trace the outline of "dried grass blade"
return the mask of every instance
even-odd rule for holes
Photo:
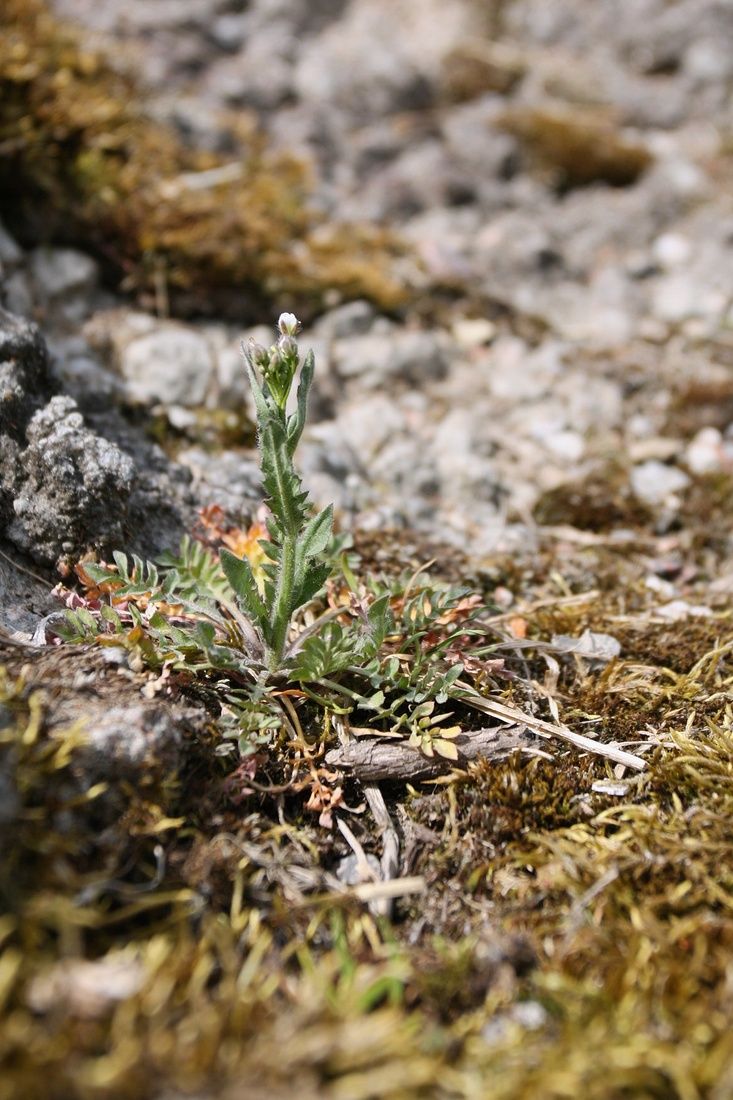
[[[538,719],[515,708],[499,702],[479,695],[472,690],[469,684],[457,680],[456,686],[463,688],[467,694],[463,697],[463,701],[479,710],[507,723],[521,723],[528,729],[542,737],[556,737],[586,751],[639,771],[645,770],[646,762],[640,757],[625,751],[612,744],[601,743],[575,733],[563,726]]]

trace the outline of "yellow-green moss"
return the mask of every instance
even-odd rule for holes
[[[238,135],[240,154],[225,164],[218,155],[188,150],[172,130],[145,117],[138,88],[100,55],[87,49],[81,33],[56,22],[42,0],[5,0],[0,10],[0,205],[11,228],[27,241],[61,241],[94,251],[109,274],[149,304],[165,297],[175,311],[229,313],[237,317],[260,318],[277,307],[293,306],[304,316],[335,296],[366,296],[389,310],[404,300],[404,290],[393,275],[393,260],[400,248],[388,234],[363,227],[324,227],[308,205],[308,175],[302,163],[290,155],[269,153],[261,140],[243,125]]]
[[[577,605],[550,602],[558,572],[585,586],[612,568],[603,550],[553,543],[508,572],[520,601],[545,605],[525,612],[528,637],[546,641],[555,631],[576,633],[588,626],[618,635],[623,655],[601,670],[562,656],[554,694],[563,717],[580,732],[632,742],[652,731],[646,773],[620,776],[607,763],[552,740],[540,745],[554,756],[483,763],[452,784],[383,792],[407,842],[415,826],[416,842],[408,872],[425,875],[426,892],[398,901],[394,924],[381,924],[353,901],[330,894],[321,877],[345,852],[339,835],[304,824],[295,797],[280,801],[256,793],[233,805],[211,737],[188,745],[175,784],[127,791],[127,813],[110,842],[94,830],[107,791],[72,804],[84,732],[52,729],[55,689],[47,668],[54,651],[11,650],[13,674],[0,681],[0,774],[23,794],[15,820],[3,836],[4,915],[0,916],[0,1100],[144,1100],[187,1092],[219,1100],[290,1096],[295,1081],[304,1100],[537,1100],[637,1100],[720,1100],[733,1093],[733,986],[733,744],[731,712],[733,645],[728,617],[662,624],[643,618],[652,597],[638,582],[649,550],[630,550],[615,591],[603,590]],[[428,547],[405,540],[400,557],[395,533],[383,547],[372,534],[358,541],[367,561],[400,571],[411,556],[424,560]],[[549,672],[541,651],[521,654],[536,684]],[[369,851],[379,846],[365,814],[351,821]],[[107,975],[120,972],[132,982],[117,998]],[[65,685],[73,682],[74,653],[65,651]],[[137,699],[141,685],[107,672]],[[539,692],[527,701],[546,715],[546,697]],[[616,795],[593,788],[599,779],[615,784]],[[267,774],[280,779],[277,760],[269,760]],[[359,791],[346,789],[348,805],[358,805]]]

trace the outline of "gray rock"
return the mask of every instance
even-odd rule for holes
[[[360,121],[374,119],[393,111],[420,109],[434,103],[443,58],[460,41],[475,30],[477,19],[470,6],[453,0],[424,0],[418,5],[412,0],[352,0],[339,20],[303,43],[298,53],[295,71],[295,87],[299,96],[311,102],[324,102]]]
[[[120,353],[119,366],[130,397],[142,403],[157,401],[191,407],[203,404],[214,373],[213,357],[208,342],[194,330],[183,325],[168,324],[132,340]]]
[[[131,458],[112,443],[89,430],[72,398],[57,396],[32,417],[27,429],[28,446],[22,453],[22,460],[14,470],[5,472],[6,487],[12,490],[14,515],[8,526],[7,536],[14,545],[34,558],[50,565],[61,559],[77,557],[90,548],[107,545],[120,546],[124,540],[124,523],[134,479],[134,466]]]
[[[29,277],[25,270],[19,269],[13,271],[5,277],[0,285],[0,301],[8,311],[20,316],[28,316],[33,313],[34,305],[34,295]]]
[[[650,460],[633,467],[630,477],[631,488],[638,500],[652,507],[656,507],[667,503],[674,495],[687,487],[690,483],[690,478],[681,470],[673,466],[669,466],[656,460]]]
[[[51,390],[47,349],[38,326],[0,308],[0,437],[11,437],[16,440],[21,440],[29,419],[48,396]]]
[[[183,738],[184,719],[192,717],[181,708],[172,708],[166,704],[140,701],[106,708],[93,715],[93,721],[86,721],[87,740],[80,751],[85,772],[95,780],[137,779],[147,765],[153,765],[158,775],[173,772],[179,764]]]
[[[123,387],[119,379],[109,371],[104,369],[91,354],[72,355],[52,363],[52,373],[60,388],[71,396],[83,412],[103,411],[118,402],[123,395]]]
[[[354,300],[329,311],[322,316],[314,327],[314,331],[318,338],[329,340],[336,339],[343,339],[368,333],[373,326],[376,316],[374,308],[370,303],[364,300]]]
[[[23,252],[15,240],[7,231],[1,221],[0,224],[0,268],[10,269],[21,263],[23,258]]]
[[[178,461],[190,471],[197,501],[202,505],[219,504],[234,517],[249,513],[264,499],[258,462],[255,453],[248,455],[230,451],[213,454],[199,447],[191,447],[178,453]]]
[[[449,367],[452,347],[451,341],[441,332],[403,331],[395,330],[384,334],[375,333],[337,342],[334,346],[334,360],[337,373],[343,378],[357,380],[362,388],[377,388],[392,379],[419,384],[444,377]]]
[[[238,54],[224,59],[211,68],[210,77],[216,96],[229,106],[249,106],[263,111],[275,109],[291,96],[293,91],[293,58],[297,49],[297,40],[287,26],[275,24],[263,29],[255,38],[248,39]]]
[[[228,52],[235,52],[243,45],[247,32],[247,18],[243,14],[229,13],[220,16],[214,20],[209,32],[211,39],[219,48]]]
[[[45,582],[39,574],[39,566],[32,561],[24,562],[16,548],[0,539],[0,617],[0,622],[10,633],[19,632],[30,638],[36,628],[38,621],[58,609],[58,603],[50,596],[52,581]]]
[[[30,256],[30,269],[33,279],[42,298],[48,302],[90,293],[98,283],[98,264],[89,256],[74,249],[45,248],[35,249]]]

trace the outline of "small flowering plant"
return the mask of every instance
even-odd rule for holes
[[[334,552],[332,505],[316,512],[296,470],[295,456],[306,422],[309,394],[315,373],[313,352],[301,359],[297,338],[299,321],[286,312],[279,317],[276,340],[268,349],[252,341],[242,348],[255,405],[259,454],[268,515],[253,535],[221,536],[219,548],[186,536],[177,555],[166,554],[156,563],[114,552],[114,565],[86,562],[76,570],[86,595],[68,593],[66,624],[55,632],[65,640],[127,647],[146,665],[161,670],[161,679],[179,674],[200,676],[221,696],[223,736],[237,738],[242,753],[255,752],[284,727],[299,730],[298,708],[306,700],[327,715],[370,714],[375,733],[406,738],[426,755],[456,760],[458,726],[447,726],[448,715],[434,708],[464,698],[462,648],[470,644],[473,605],[463,589],[438,589],[416,583],[416,575],[393,588],[377,578],[359,581],[344,558]],[[218,531],[214,515],[208,521]]]
[[[247,557],[239,557],[225,548],[221,553],[222,568],[254,630],[248,638],[254,656],[261,657],[270,672],[277,672],[286,661],[289,630],[294,613],[314,597],[329,576],[330,566],[322,560],[332,534],[333,510],[331,505],[315,515],[292,460],[305,425],[309,393],[314,373],[314,355],[310,351],[302,364],[295,411],[287,414],[287,403],[301,361],[296,336],[300,324],[294,314],[282,313],[278,322],[279,339],[268,350],[253,342],[242,347],[255,402],[262,473],[270,515],[267,524],[268,538],[260,542],[267,560],[263,566],[264,582],[259,586]]]

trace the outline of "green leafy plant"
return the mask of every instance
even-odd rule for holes
[[[288,658],[288,638],[293,615],[316,595],[330,574],[330,565],[322,560],[332,534],[333,512],[332,505],[315,515],[292,460],[306,422],[308,397],[314,374],[314,359],[312,351],[307,355],[302,367],[295,410],[288,415],[287,404],[300,360],[296,339],[298,323],[293,314],[282,314],[279,320],[280,339],[269,350],[253,343],[243,351],[255,401],[263,481],[270,511],[267,527],[269,538],[262,543],[267,560],[263,567],[265,581],[259,586],[247,557],[239,557],[225,548],[221,553],[221,564],[240,606],[255,628],[245,638],[253,658],[262,661],[271,673],[279,672]]]
[[[301,361],[297,340],[298,320],[287,312],[279,317],[277,341],[268,349],[254,343],[242,348],[255,403],[262,477],[269,514],[266,524],[217,550],[186,536],[177,554],[165,554],[156,564],[115,552],[112,565],[84,563],[76,568],[86,594],[67,593],[67,623],[57,631],[66,640],[126,646],[146,665],[197,680],[212,689],[221,712],[220,726],[226,739],[235,739],[243,753],[254,753],[285,725],[298,734],[302,732],[297,712],[306,701],[334,716],[367,711],[374,733],[404,737],[426,754],[456,759],[453,738],[460,729],[443,724],[450,715],[433,713],[448,700],[460,701],[465,693],[458,681],[465,668],[461,654],[471,644],[475,600],[466,589],[432,585],[419,573],[390,585],[372,576],[367,584],[356,578],[342,538],[333,534],[333,507],[315,512],[295,466],[295,454],[305,426],[315,363],[312,351]]]

